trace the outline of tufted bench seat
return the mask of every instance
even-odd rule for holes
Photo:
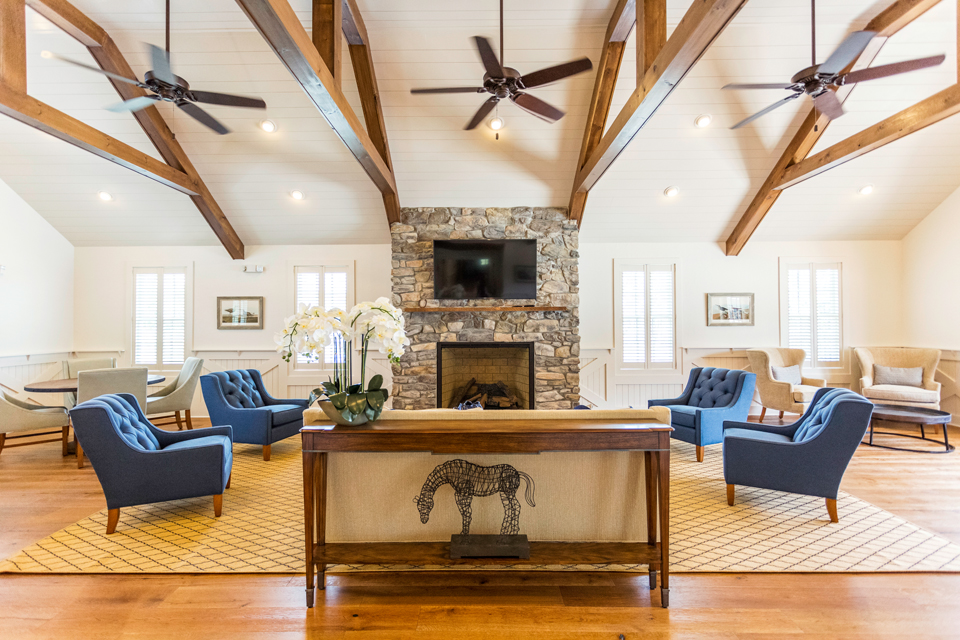
[[[648,407],[665,406],[671,410],[671,424],[674,428],[672,437],[695,445],[697,461],[702,463],[705,445],[717,444],[723,441],[723,420],[746,421],[754,392],[756,381],[755,374],[739,370],[706,367],[692,369],[684,393],[679,398],[652,400],[648,401]]]
[[[268,462],[272,444],[298,433],[303,425],[303,412],[307,406],[307,399],[277,399],[270,396],[264,388],[260,372],[255,369],[216,372],[200,377],[203,396],[212,424],[229,424],[234,428],[234,442],[263,445],[263,459]]]

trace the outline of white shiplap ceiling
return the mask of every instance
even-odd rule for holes
[[[736,132],[725,128],[779,98],[778,92],[721,92],[728,81],[783,81],[810,62],[808,0],[752,0],[591,192],[582,227],[583,241],[717,241],[725,239],[810,107],[802,99]],[[368,243],[389,241],[380,194],[232,0],[173,0],[173,65],[197,89],[262,96],[269,104],[266,112],[210,107],[235,133],[220,137],[164,104],[161,112],[246,244]],[[498,142],[489,128],[461,131],[484,98],[478,95],[411,96],[411,87],[476,85],[483,73],[470,36],[497,34],[497,0],[358,0],[371,40],[402,206],[566,206],[593,84],[592,73],[534,91],[569,115],[551,126],[506,104],[499,112],[507,123]],[[0,118],[0,176],[77,246],[218,244],[215,237],[187,197],[6,118]],[[959,119],[950,119],[791,189],[781,197],[756,234],[756,240],[899,239],[960,184]],[[846,104],[848,114],[830,126],[817,151],[956,82],[956,3],[944,1],[888,42],[875,64],[944,52],[948,59],[941,67],[859,86]],[[614,0],[506,0],[506,63],[525,73],[585,55],[596,63]],[[151,155],[157,154],[133,118],[101,109],[119,100],[109,83],[98,75],[38,56],[45,49],[92,63],[84,48],[32,12],[28,17],[29,93]],[[138,75],[149,69],[141,41],[162,43],[163,0],[75,0],[75,4],[110,32]],[[840,0],[818,6],[818,54],[822,61],[849,31],[861,28],[890,1]],[[635,86],[634,39],[631,35],[612,112],[616,113]],[[345,49],[344,92],[359,115],[359,101]],[[672,31],[691,0],[669,0],[668,19]],[[278,122],[279,132],[268,136],[255,126],[264,116]],[[309,29],[311,0],[291,2]],[[707,129],[695,129],[693,118],[711,112],[715,122]],[[869,198],[856,195],[857,188],[870,182],[878,188]],[[669,185],[680,186],[680,197],[668,200],[661,193]],[[296,203],[287,194],[301,189],[308,198]],[[107,204],[95,197],[100,189],[116,198]]]

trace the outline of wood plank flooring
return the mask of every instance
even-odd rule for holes
[[[304,638],[443,639],[549,638],[554,639],[664,639],[759,640],[789,637],[843,640],[915,637],[927,639],[960,638],[960,575],[936,574],[859,575],[733,574],[672,576],[671,609],[660,609],[658,595],[649,593],[646,577],[603,573],[405,573],[332,575],[314,610],[304,609],[302,578],[290,576],[171,575],[143,576],[42,576],[0,575],[0,638],[138,639],[182,638],[247,640]],[[4,450],[0,457],[0,558],[5,556],[105,506],[93,469],[76,470],[75,458],[61,458],[57,444]],[[960,543],[960,455],[923,455],[860,447],[847,472],[842,489]],[[960,431],[951,430],[951,438],[960,444]]]

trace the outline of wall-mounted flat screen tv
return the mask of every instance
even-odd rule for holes
[[[455,299],[462,300],[492,298],[507,299],[537,299],[537,241],[533,239],[506,239],[502,240],[434,240],[434,294],[437,299]]]

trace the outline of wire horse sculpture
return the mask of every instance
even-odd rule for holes
[[[504,517],[499,535],[517,535],[519,531],[519,518],[521,506],[516,496],[522,478],[526,483],[525,500],[531,507],[535,506],[534,497],[535,485],[531,476],[505,464],[483,467],[458,458],[439,465],[430,473],[423,486],[419,495],[413,500],[418,506],[422,523],[427,524],[429,515],[434,506],[434,494],[441,485],[450,484],[455,492],[455,499],[462,516],[462,528],[461,535],[468,535],[472,517],[472,497],[485,497],[499,492],[504,508]]]

